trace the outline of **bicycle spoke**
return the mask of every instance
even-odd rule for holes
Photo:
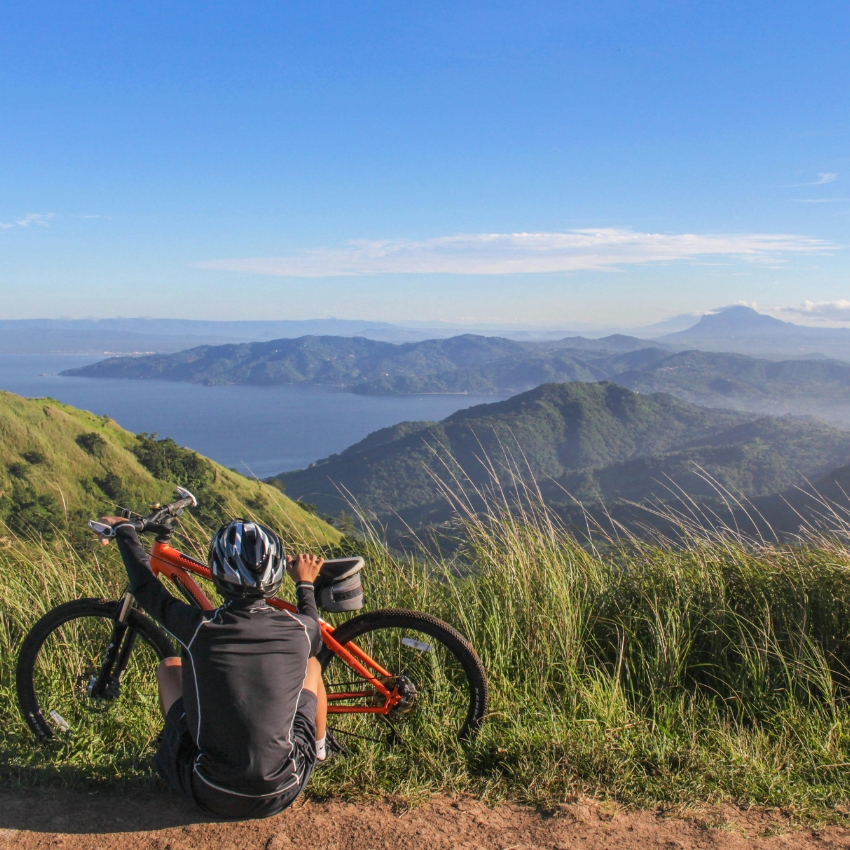
[[[114,650],[114,661],[106,678],[101,677],[102,668],[113,633],[114,621],[103,618],[89,617],[66,623],[49,636],[41,648],[33,672],[33,679],[38,701],[45,719],[49,719],[56,732],[78,736],[119,736],[134,734],[133,725],[144,730],[156,718],[157,690],[154,672],[158,659],[153,650],[142,641],[135,641],[128,652],[126,640],[134,640],[134,634],[128,631],[122,637],[122,644]],[[119,657],[125,669],[118,670]],[[128,699],[121,698],[125,692],[130,694]]]
[[[402,743],[404,739],[401,735],[397,727],[385,716],[381,716],[381,720],[390,728],[391,739],[393,743]]]
[[[369,658],[393,674],[388,678],[381,677],[384,686],[397,697],[397,704],[390,708],[388,713],[342,712],[343,707],[379,708],[386,704],[386,697],[363,680],[351,679],[351,670],[336,656],[330,661],[325,677],[329,700],[330,718],[343,734],[374,741],[376,728],[386,726],[395,741],[421,741],[454,738],[465,720],[469,705],[469,685],[465,671],[456,656],[436,638],[412,628],[377,628],[357,638],[355,643]],[[359,694],[342,698],[350,692]],[[341,699],[332,699],[338,693]]]

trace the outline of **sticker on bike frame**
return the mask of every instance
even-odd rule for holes
[[[53,710],[48,713],[55,725],[63,732],[70,732],[70,725],[57,711]]]
[[[424,652],[432,652],[432,646],[428,644],[408,637],[404,637],[401,642],[404,645],[416,650]]]

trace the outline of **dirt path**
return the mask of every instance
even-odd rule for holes
[[[54,791],[5,791],[0,791],[0,849],[25,850],[44,848],[115,850],[146,848],[157,850],[183,850],[209,848],[232,850],[284,850],[295,847],[322,850],[379,850],[384,847],[405,850],[540,850],[668,848],[678,850],[689,848],[850,848],[850,828],[830,828],[823,831],[797,830],[776,815],[743,813],[733,809],[712,809],[690,818],[674,818],[647,811],[619,811],[612,807],[584,801],[561,807],[556,817],[542,815],[526,807],[503,805],[491,810],[474,801],[437,799],[422,807],[397,815],[389,804],[303,803],[277,817],[262,821],[224,823],[211,821],[160,793],[148,793],[134,797]]]

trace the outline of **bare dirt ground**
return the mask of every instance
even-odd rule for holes
[[[745,812],[732,808],[711,808],[673,817],[657,811],[633,811],[585,800],[563,805],[554,813],[540,813],[526,807],[505,804],[491,810],[477,801],[438,798],[416,809],[399,813],[388,803],[355,805],[341,802],[298,802],[293,809],[265,821],[215,822],[162,793],[148,792],[135,796],[78,793],[55,790],[22,791],[0,790],[0,849],[31,850],[42,848],[126,850],[140,848],[175,850],[222,848],[229,850],[284,850],[295,847],[322,850],[378,850],[391,847],[406,850],[571,850],[575,848],[668,848],[672,850],[691,848],[850,848],[850,828],[799,829],[779,814]]]

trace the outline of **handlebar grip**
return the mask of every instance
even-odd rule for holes
[[[176,491],[181,498],[179,502],[180,507],[196,507],[198,503],[196,497],[188,490],[180,486],[176,486]]]
[[[116,536],[114,527],[108,524],[93,520],[87,522],[90,529],[106,540],[112,539]],[[145,523],[143,521],[139,522],[131,522],[130,524],[139,532],[143,531]]]
[[[147,518],[156,524],[162,517],[169,518],[174,518],[180,515],[185,508],[194,507],[198,504],[195,496],[190,491],[178,485],[175,489],[181,498],[161,508],[159,512]]]

